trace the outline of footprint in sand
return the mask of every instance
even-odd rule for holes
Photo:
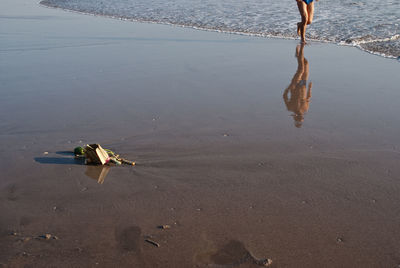
[[[121,249],[127,251],[140,252],[141,248],[140,245],[141,239],[141,229],[137,226],[132,225],[120,231],[116,230],[116,239]]]
[[[232,240],[216,251],[213,252],[208,256],[207,267],[219,268],[238,267],[268,267],[272,264],[272,260],[268,259],[257,259],[247,250],[242,242],[236,240]]]
[[[15,184],[12,184],[7,187],[7,199],[10,201],[16,201],[18,199],[16,195],[16,192],[17,188]]]

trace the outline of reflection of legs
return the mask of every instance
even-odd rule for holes
[[[300,77],[299,76],[300,81],[304,81],[304,82],[308,81],[309,75],[309,65],[307,60],[304,56],[304,43],[300,44],[296,47],[296,52],[298,60],[298,66],[301,66],[302,70]],[[307,93],[307,98],[305,91],[302,97],[304,99],[309,99],[308,94],[311,98],[311,89],[312,85],[310,81],[309,85],[309,89]]]
[[[292,111],[291,104],[292,100],[293,100],[297,93],[297,86],[300,82],[301,81],[305,71],[304,58],[304,44],[298,44],[296,48],[296,56],[298,64],[297,69],[292,79],[290,84],[285,90],[283,96],[286,105],[288,110]],[[290,94],[290,99],[289,96],[289,92]]]
[[[302,53],[302,57],[303,73],[301,79],[301,80],[306,81],[308,80],[309,74],[309,67],[307,59],[305,59],[303,54]]]
[[[300,80],[303,80],[304,72],[305,71],[304,68],[305,67],[304,62],[304,44],[299,44],[301,45],[297,45],[296,50],[296,56],[298,64],[298,67],[296,72],[292,80],[292,82],[295,86]]]
[[[298,33],[301,37],[302,42],[305,42],[305,34],[308,21],[309,18],[308,13],[308,8],[305,2],[301,0],[297,0],[297,3],[298,7],[301,17],[301,22],[300,22],[297,24],[298,28]]]
[[[305,44],[303,43],[299,44],[296,47],[296,57],[301,59],[301,61],[304,57],[304,48]]]
[[[307,101],[309,102],[311,98],[312,94],[312,82],[309,82],[308,86],[307,97]]]

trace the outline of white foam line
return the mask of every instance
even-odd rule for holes
[[[357,40],[352,41],[350,44],[358,45],[371,43],[376,42],[383,42],[394,41],[400,39],[400,35],[398,34],[395,35],[387,38],[376,39],[362,40],[357,41]],[[340,44],[345,43],[345,41],[341,41]]]

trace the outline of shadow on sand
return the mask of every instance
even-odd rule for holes
[[[72,158],[60,157],[35,157],[34,160],[39,163],[42,164],[49,164],[68,165],[83,165],[85,160]]]

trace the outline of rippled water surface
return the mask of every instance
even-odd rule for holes
[[[267,0],[133,0],[44,0],[40,4],[76,11],[119,18],[160,23],[165,23],[211,30],[289,38],[296,38],[296,24],[300,19],[295,0],[271,1]],[[367,51],[389,57],[396,58],[400,57],[400,0],[384,0],[380,1],[364,0],[351,1],[347,0],[332,1],[322,0],[315,3],[315,14],[314,23],[308,29],[308,38],[323,41],[356,46]]]

